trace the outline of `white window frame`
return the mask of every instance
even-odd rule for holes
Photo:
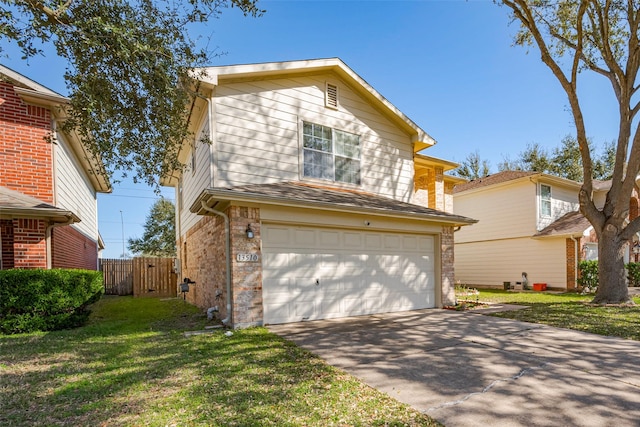
[[[349,132],[315,122],[303,120],[300,123],[300,173],[301,179],[308,180],[316,180],[326,182],[328,181],[336,184],[361,187],[362,183],[362,139],[360,134]],[[315,152],[332,155],[332,174],[331,178],[324,178],[305,174],[305,151]],[[322,127],[331,130],[331,151],[326,151],[318,150],[313,148],[305,147],[305,124]],[[335,147],[336,133],[341,133],[357,137],[358,143],[358,158],[336,153]],[[346,181],[336,179],[336,158],[340,158],[347,159],[358,162],[358,168],[356,182]]]
[[[553,216],[552,195],[552,189],[551,185],[541,183],[540,186],[539,205],[540,217],[545,218],[550,218]],[[543,199],[543,187],[547,187],[549,189],[548,194],[548,199]],[[543,203],[548,203],[548,214],[545,213],[543,207]]]

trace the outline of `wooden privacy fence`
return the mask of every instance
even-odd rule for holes
[[[103,273],[103,277],[105,292],[108,295],[133,295],[133,260],[129,259],[100,259],[100,269]]]
[[[177,275],[174,269],[174,258],[155,258],[139,257],[128,260],[103,259],[100,263],[104,278],[105,293],[115,295],[132,295],[136,297],[160,297],[164,298],[177,296]]]

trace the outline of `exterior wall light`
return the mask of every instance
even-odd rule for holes
[[[254,237],[254,232],[251,228],[250,224],[248,224],[246,230],[246,235],[248,239],[253,239]]]

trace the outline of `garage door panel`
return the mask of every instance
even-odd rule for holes
[[[345,230],[263,224],[263,291],[265,323],[278,323],[394,311],[434,307],[434,236],[427,236],[353,230]]]

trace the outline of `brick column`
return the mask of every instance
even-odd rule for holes
[[[442,293],[442,305],[455,305],[455,282],[454,259],[454,234],[453,227],[447,226],[449,227],[442,227],[441,240],[441,271]]]
[[[576,277],[576,263],[580,261],[581,252],[579,249],[581,245],[581,239],[577,239],[577,244],[572,238],[566,238],[566,284],[568,290],[572,290],[577,288]],[[577,252],[577,259],[576,256],[576,244],[578,249]]]
[[[258,208],[231,206],[227,212],[230,219],[231,229],[232,279],[233,327],[238,328],[263,325],[262,275],[261,233],[260,224],[260,213]],[[251,239],[247,238],[246,230],[249,224],[255,236]],[[254,259],[247,259],[247,256],[254,256]]]

